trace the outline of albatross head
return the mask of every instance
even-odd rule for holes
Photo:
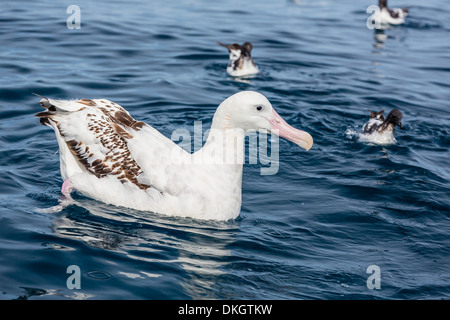
[[[242,91],[231,96],[222,102],[218,108],[214,117],[213,123],[213,127],[224,129],[241,129],[246,133],[252,131],[266,131],[284,138],[293,142],[305,150],[309,150],[313,144],[313,140],[310,134],[304,131],[294,128],[285,122],[281,116],[277,113],[265,96],[257,92],[251,91]]]

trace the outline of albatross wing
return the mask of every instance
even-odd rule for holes
[[[143,127],[146,123],[134,120],[126,110],[117,104],[105,99],[97,99],[93,100],[83,99],[77,101],[55,100],[44,98],[39,102],[47,110],[37,114],[42,124],[50,126],[55,130],[61,152],[61,172],[64,180],[68,179],[71,175],[82,172],[87,172],[99,178],[110,176],[115,178],[123,183],[128,182],[133,184],[139,188],[145,190],[151,186],[140,167],[133,158],[125,140],[133,137],[126,129],[138,130]]]

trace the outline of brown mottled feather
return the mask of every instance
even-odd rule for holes
[[[138,177],[143,174],[143,171],[132,157],[128,149],[126,139],[130,139],[134,136],[126,130],[129,128],[136,130],[140,130],[145,124],[132,118],[125,109],[118,105],[105,99],[97,100],[82,99],[75,102],[87,106],[71,112],[84,112],[88,131],[93,137],[96,142],[90,147],[73,134],[67,134],[62,125],[58,121],[59,111],[58,106],[52,106],[48,100],[40,103],[46,110],[35,115],[40,118],[42,124],[49,125],[51,120],[56,126],[61,136],[65,141],[70,151],[82,166],[89,172],[99,178],[101,178],[111,175],[117,178],[123,183],[130,182],[144,190],[151,186],[138,182]],[[98,147],[94,148],[95,144],[102,146],[102,152],[97,154],[93,151],[98,149]]]
[[[133,135],[132,135],[126,131],[121,127],[115,123],[113,123],[111,124],[114,130],[120,137],[124,138],[129,139],[133,138]]]

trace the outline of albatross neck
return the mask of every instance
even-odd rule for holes
[[[241,129],[230,129],[223,126],[215,126],[213,125],[210,130],[207,140],[200,152],[203,158],[208,164],[223,165],[230,167],[242,168],[245,159],[244,154],[245,131]]]

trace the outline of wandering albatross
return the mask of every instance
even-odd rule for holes
[[[61,191],[66,200],[72,200],[70,194],[74,189],[86,196],[109,204],[174,216],[213,220],[228,220],[237,218],[241,208],[241,194],[243,162],[237,160],[244,154],[237,152],[236,161],[223,161],[223,154],[235,150],[243,149],[245,134],[251,131],[263,130],[284,137],[308,151],[312,146],[313,142],[311,135],[288,125],[274,109],[266,97],[259,93],[251,91],[242,91],[231,96],[221,103],[214,114],[209,136],[203,147],[197,152],[189,153],[148,124],[136,120],[123,108],[117,104],[106,99],[56,100],[43,97],[39,102],[46,110],[37,114],[42,124],[51,127],[55,132],[60,152],[60,171],[64,182]]]

